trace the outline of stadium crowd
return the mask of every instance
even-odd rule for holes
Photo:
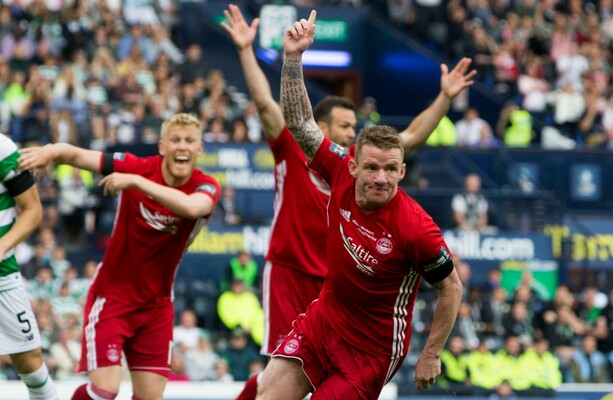
[[[223,71],[207,68],[206,53],[197,43],[180,50],[177,29],[176,5],[171,1],[73,1],[34,0],[27,2],[5,2],[0,7],[0,130],[22,145],[66,142],[101,151],[109,146],[157,142],[162,121],[176,112],[194,113],[202,120],[204,142],[261,142],[261,126],[254,105],[224,77]],[[502,145],[521,146],[538,143],[545,147],[570,148],[577,146],[613,148],[613,110],[610,66],[613,13],[611,1],[493,1],[479,0],[436,2],[389,0],[388,16],[452,59],[471,56],[479,72],[478,78],[506,101],[499,121],[493,127],[478,118],[478,110],[467,109],[464,118],[442,129],[441,136],[428,144],[486,147]],[[562,382],[613,382],[613,291],[606,295],[591,287],[574,292],[560,285],[552,301],[541,300],[532,288],[529,274],[511,294],[500,286],[500,271],[492,269],[486,287],[471,286],[470,267],[457,256],[456,264],[466,290],[458,319],[443,360],[444,369],[439,384],[441,390],[455,390],[458,394],[508,391],[546,393]],[[81,265],[72,265],[68,254],[75,246],[103,250],[113,222],[113,201],[98,194],[93,174],[70,167],[60,167],[39,173],[37,180],[45,216],[35,236],[16,250],[41,331],[46,362],[56,379],[72,379],[79,358],[83,300],[99,260],[87,260]],[[177,305],[172,380],[215,381],[243,380],[262,369],[266,362],[255,349],[261,338],[252,321],[227,321],[227,307],[241,308],[247,302],[255,313],[262,312],[254,302],[259,292],[251,271],[248,285],[244,276],[230,276],[223,286],[210,288],[204,304],[193,297]],[[395,380],[409,384],[417,357],[432,320],[431,290],[421,294],[414,311],[412,352]],[[361,124],[377,123],[376,100],[367,98],[361,109]],[[7,357],[0,358],[0,379],[18,379]],[[525,363],[542,367],[526,376]],[[240,219],[225,217],[215,223],[240,223]]]

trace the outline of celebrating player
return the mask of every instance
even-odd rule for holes
[[[259,21],[257,17],[249,26],[237,6],[231,4],[224,14],[229,22],[222,25],[236,45],[250,93],[258,109],[264,132],[275,158],[275,173],[276,183],[275,210],[266,265],[264,271],[263,296],[266,321],[262,353],[268,355],[280,344],[290,330],[292,321],[319,295],[327,269],[325,262],[325,236],[320,233],[327,229],[326,208],[329,197],[329,186],[307,167],[305,157],[287,129],[280,110],[272,95],[269,85],[255,58],[253,47]],[[441,92],[431,106],[414,119],[410,126],[400,133],[406,152],[411,151],[423,144],[442,116],[446,114],[452,101],[462,90],[471,85],[475,71],[467,72],[470,65],[470,59],[464,59],[450,72],[442,65]],[[345,98],[328,96],[315,107],[314,116],[323,133],[333,141],[344,146],[351,146],[355,137],[356,116],[354,103]],[[238,399],[243,400],[255,398],[257,379],[255,375],[248,382]],[[295,231],[301,232],[300,238],[290,233]]]
[[[116,222],[107,250],[89,291],[85,311],[80,371],[88,371],[90,383],[80,386],[73,395],[72,400],[100,399],[114,399],[119,391],[121,368],[121,352],[125,353],[133,384],[133,399],[161,399],[170,369],[173,323],[172,287],[177,267],[183,252],[211,214],[219,198],[220,186],[214,179],[195,168],[197,159],[203,150],[199,119],[187,114],[178,114],[163,123],[159,145],[160,156],[140,158],[128,153],[103,154],[97,151],[85,150],[63,143],[23,149],[19,161],[22,170],[43,166],[52,161],[63,163],[107,175],[101,181],[105,194],[119,195]]]
[[[397,186],[405,173],[402,141],[393,128],[378,126],[364,130],[358,138],[354,159],[345,149],[326,138],[315,122],[302,76],[301,56],[313,41],[316,14],[313,10],[308,21],[303,19],[287,30],[284,39],[285,59],[282,74],[281,104],[286,123],[313,169],[331,185],[331,198],[328,206],[329,226],[327,233],[326,263],[330,266],[320,296],[293,322],[293,329],[274,352],[263,376],[258,398],[269,399],[300,399],[313,390],[313,398],[377,398],[385,384],[391,379],[406,357],[410,339],[412,308],[422,276],[440,292],[431,331],[416,367],[415,381],[418,388],[428,388],[440,373],[440,353],[454,323],[461,299],[461,284],[439,229],[421,207]]]

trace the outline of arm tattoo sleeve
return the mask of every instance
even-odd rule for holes
[[[312,108],[304,82],[302,70],[301,59],[292,58],[288,57],[284,62],[282,70],[281,83],[281,104],[285,120],[288,128],[292,133],[296,141],[300,146],[308,159],[311,160],[319,147],[323,141],[323,134],[315,122],[313,116]]]

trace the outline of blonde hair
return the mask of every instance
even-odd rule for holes
[[[171,127],[176,127],[174,126],[183,127],[193,127],[200,131],[202,130],[201,121],[192,114],[183,113],[179,113],[174,115],[163,123],[161,129],[161,138],[164,139],[164,138]]]

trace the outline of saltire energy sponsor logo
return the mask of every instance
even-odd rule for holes
[[[119,161],[123,161],[125,158],[125,153],[121,152],[117,152],[113,153],[113,159]]]
[[[356,263],[356,267],[362,272],[369,276],[374,276],[374,270],[371,266],[365,263],[376,265],[380,262],[371,254],[371,253],[360,244],[355,244],[353,238],[345,235],[342,225],[339,224],[340,231],[344,246],[344,247]]]
[[[148,225],[157,230],[167,232],[174,234],[177,232],[177,224],[181,218],[169,215],[164,215],[156,211],[153,213],[144,206],[142,202],[139,205],[140,210],[143,217]]]

